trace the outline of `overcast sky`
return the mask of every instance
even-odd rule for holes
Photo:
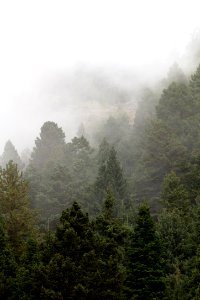
[[[43,107],[39,89],[48,76],[62,72],[68,73],[78,66],[83,65],[90,67],[104,67],[134,70],[145,70],[149,75],[152,71],[152,76],[160,69],[164,69],[176,59],[183,55],[187,45],[195,31],[200,28],[200,2],[192,0],[108,0],[66,0],[62,1],[56,0],[23,0],[1,0],[0,5],[0,151],[7,139],[11,139],[20,152],[26,145],[30,145],[30,140],[38,134],[41,121],[53,118],[53,113]],[[72,119],[72,110],[70,114]]]

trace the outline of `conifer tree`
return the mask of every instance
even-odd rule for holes
[[[164,282],[164,278],[165,274],[162,262],[162,246],[161,241],[156,233],[154,223],[150,215],[149,207],[144,203],[139,209],[138,217],[135,228],[130,237],[130,245],[128,249],[128,258],[129,260],[128,265],[126,286],[128,287],[128,299],[163,299],[164,295],[165,286]]]
[[[109,155],[110,149],[111,148],[110,145],[106,139],[105,137],[100,144],[99,146],[99,150],[97,156],[98,165],[103,165],[107,160]]]
[[[166,208],[169,210],[174,210],[172,209],[176,208],[184,212],[184,213],[188,211],[189,209],[189,196],[187,191],[183,184],[182,184],[180,179],[176,174],[176,173],[172,171],[164,178],[163,185],[162,199]]]
[[[100,278],[95,287],[99,299],[117,299],[119,300],[124,299],[123,288],[126,273],[124,265],[124,246],[127,235],[127,232],[125,228],[119,220],[120,219],[115,218],[115,199],[112,192],[111,188],[109,187],[106,192],[105,200],[103,206],[102,213],[96,218],[95,223],[95,228],[97,232],[100,237],[100,245],[99,243],[100,251],[100,262],[103,262],[98,265],[98,269],[100,273]]]
[[[16,164],[10,161],[7,165],[5,169],[0,168],[0,207],[5,224],[5,227],[7,231],[9,240],[12,247],[16,256],[17,256],[21,253],[25,239],[27,239],[28,235],[32,232],[33,228],[33,223],[34,217],[29,205],[28,190],[28,186],[27,182],[23,179],[22,174],[18,169]]]
[[[58,162],[63,160],[65,155],[65,146],[66,148],[65,139],[65,135],[61,127],[60,129],[57,124],[53,122],[47,121],[49,122],[45,122],[41,128],[40,137],[38,137],[35,141],[35,146],[32,153],[31,158],[31,166],[38,169],[39,170],[41,170],[46,167],[49,162]]]
[[[105,197],[106,191],[110,187],[116,200],[116,212],[119,216],[120,207],[121,209],[124,200],[126,203],[126,188],[127,188],[126,184],[126,180],[125,180],[123,175],[123,171],[117,158],[117,154],[113,146],[108,153],[108,157],[103,159],[101,158],[102,161],[100,166],[99,167],[98,175],[95,184],[95,189],[98,200],[100,204],[101,205],[102,205],[104,197]],[[124,204],[127,205],[127,203]]]
[[[42,293],[42,287],[45,281],[45,275],[44,277],[45,271],[44,266],[42,262],[42,252],[37,242],[32,238],[27,240],[23,254],[21,258],[20,263],[17,269],[15,283],[14,295],[14,299],[28,299],[32,300],[36,299],[41,300],[43,299],[41,295]]]
[[[64,164],[66,156],[66,150],[65,135],[61,127],[60,129],[57,124],[49,121],[44,123],[41,129],[40,136],[36,139],[34,148],[31,156],[30,163],[26,171],[26,177],[30,183],[30,194],[32,207],[36,208],[40,213],[40,218],[41,226],[45,227],[49,220],[53,222],[59,213],[60,214],[63,208],[61,203],[59,202],[60,198],[60,194],[63,194],[68,188],[65,178],[69,178],[68,170]],[[68,201],[68,197],[67,196],[61,201]],[[55,174],[59,177],[54,182]],[[62,190],[57,191],[59,184]],[[66,171],[66,175],[62,173]]]
[[[13,286],[16,269],[16,265],[15,260],[10,247],[6,233],[3,222],[2,218],[0,218],[0,298],[3,299],[12,299]]]
[[[6,166],[6,165],[9,161],[13,161],[16,165],[17,164],[19,169],[22,169],[23,165],[23,164],[19,155],[17,151],[11,141],[10,140],[6,142],[4,149],[4,151],[1,158],[1,165],[4,169]]]
[[[43,295],[45,299],[51,294],[56,297],[60,297],[63,299],[94,299],[87,294],[91,291],[91,279],[96,280],[97,273],[95,271],[95,259],[94,236],[92,227],[89,221],[88,215],[83,213],[76,201],[72,206],[72,207],[63,211],[62,215],[60,219],[60,223],[56,231],[56,235],[52,245],[52,250],[49,258],[50,260],[46,266],[46,274],[47,282],[43,290]],[[56,300],[61,298],[55,298]]]

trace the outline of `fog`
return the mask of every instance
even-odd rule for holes
[[[0,151],[9,138],[20,152],[27,147],[32,147],[42,125],[46,120],[56,121],[65,130],[67,141],[77,133],[79,125],[83,122],[87,128],[94,126],[96,122],[122,110],[131,112],[133,118],[140,96],[140,92],[143,87],[151,85],[165,77],[171,65],[176,61],[187,71],[192,63],[187,61],[187,46],[194,37],[195,33],[200,26],[198,1],[115,1],[35,1],[31,3],[27,1],[7,1],[0,4],[0,35],[1,39],[0,58],[0,137]]]

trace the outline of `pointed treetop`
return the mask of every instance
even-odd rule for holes
[[[62,128],[57,127],[59,126],[54,122],[53,122],[47,121],[49,122],[45,122],[41,128],[40,137],[37,137],[35,143],[36,146],[34,148],[31,157],[31,164],[35,167],[39,169],[46,167],[49,162],[55,162],[59,161],[63,159],[65,154],[65,146],[66,148],[65,139],[65,134],[62,129]]]
[[[21,159],[17,151],[14,146],[10,140],[8,140],[5,145],[3,154],[2,155],[1,159],[2,163],[1,163],[4,168],[9,161],[13,161],[16,165],[17,164],[20,169],[21,169],[23,164],[22,163]]]
[[[171,67],[169,70],[168,75],[167,81],[168,80],[170,82],[186,83],[187,81],[187,79],[184,73],[178,64],[178,63],[175,62]]]
[[[109,155],[110,149],[110,145],[106,139],[107,138],[104,138],[99,146],[99,150],[97,156],[98,164],[101,165],[105,163]]]

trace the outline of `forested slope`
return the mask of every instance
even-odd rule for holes
[[[2,299],[147,299],[198,300],[200,297],[200,120],[200,65],[189,79],[179,69],[154,89],[144,89],[133,125],[127,115],[112,116],[99,127],[95,137],[98,147],[90,144],[85,131],[67,143],[63,129],[51,120],[44,123],[36,140],[28,166],[24,165],[11,141],[6,144],[1,160],[0,179],[0,295]]]

